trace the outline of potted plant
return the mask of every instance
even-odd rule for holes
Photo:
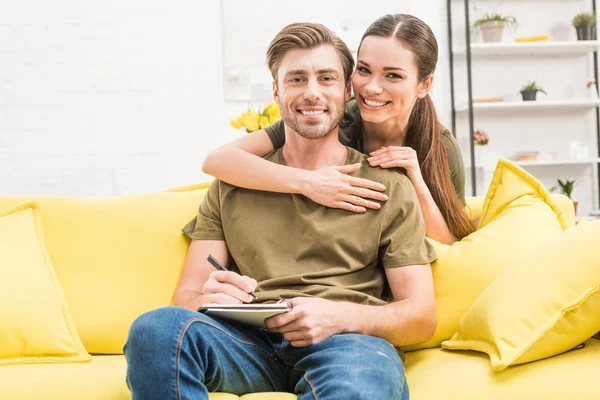
[[[568,180],[562,181],[561,179],[557,179],[558,187],[552,187],[551,190],[553,192],[558,189],[560,189],[561,194],[563,194],[572,200],[571,196],[575,186],[576,180]],[[575,212],[576,215],[577,213],[577,208],[578,202],[574,201],[573,201]]]
[[[596,40],[596,17],[594,13],[580,13],[575,16],[573,20],[573,25],[577,32],[577,36],[578,40]]]
[[[534,101],[536,100],[536,96],[538,91],[543,93],[547,95],[547,93],[544,89],[537,85],[536,81],[531,81],[526,85],[522,87],[520,92],[524,101]]]
[[[517,25],[517,21],[515,17],[511,16],[504,16],[495,11],[493,12],[486,13],[474,22],[473,27],[481,30],[484,42],[500,42],[506,25],[515,26]]]

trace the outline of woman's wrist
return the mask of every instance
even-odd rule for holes
[[[309,195],[309,188],[314,179],[312,171],[308,170],[300,169],[295,169],[294,173],[294,177],[290,181],[290,188],[293,193],[301,194],[305,196]]]
[[[409,179],[410,179],[413,186],[418,195],[429,193],[429,190],[425,182],[422,177],[423,176],[419,174],[415,176],[415,174],[408,174]]]

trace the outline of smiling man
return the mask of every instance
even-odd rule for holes
[[[316,24],[293,24],[284,28],[271,43],[266,58],[274,79],[273,92],[285,123],[286,145],[265,157],[276,163],[309,170],[335,165],[362,163],[355,176],[385,183],[390,198],[379,210],[356,213],[323,207],[300,195],[247,190],[217,180],[211,185],[196,217],[182,229],[192,240],[180,280],[173,296],[174,307],[165,307],[140,316],[132,325],[124,352],[128,361],[127,381],[134,399],[207,399],[209,392],[228,392],[240,395],[255,392],[294,392],[301,399],[407,399],[408,391],[402,360],[396,347],[429,339],[436,327],[435,302],[430,264],[437,257],[425,238],[425,227],[413,186],[405,175],[391,170],[370,168],[364,155],[338,142],[338,124],[344,112],[344,103],[349,97],[353,59],[346,45],[324,26]],[[286,300],[293,304],[292,311],[267,319],[264,330],[218,320],[194,311],[206,303],[252,303],[251,290],[256,292],[258,304]],[[230,266],[231,271],[216,271],[206,260],[209,253]]]

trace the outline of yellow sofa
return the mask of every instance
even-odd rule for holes
[[[0,366],[0,399],[14,400],[53,399],[131,399],[125,380],[126,365],[122,350],[130,324],[139,315],[146,311],[169,304],[189,243],[179,229],[194,216],[205,193],[205,186],[199,185],[176,190],[128,197],[97,199],[68,197],[0,196],[0,210],[31,200],[39,204],[46,245],[82,342],[92,357],[91,363],[28,364]],[[499,373],[492,371],[487,354],[472,352],[453,352],[437,348],[407,352],[405,365],[412,398],[419,400],[462,399],[600,399],[600,341],[590,338],[584,348],[540,361],[513,367]],[[279,400],[296,399],[296,395],[281,393],[258,393],[239,396],[215,392],[209,399]],[[472,198],[468,201],[473,218],[480,214],[483,198]],[[562,197],[561,205],[572,225],[574,219],[572,205]]]

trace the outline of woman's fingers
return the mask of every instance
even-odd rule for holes
[[[375,183],[364,179],[351,177],[347,182],[350,186],[350,190],[348,194],[359,196],[365,198],[381,201],[388,201],[388,196],[383,193],[372,188],[368,183],[370,182]]]
[[[380,204],[372,201],[367,200],[361,197],[353,195],[343,195],[342,197],[342,201],[348,203],[352,204],[356,206],[367,208],[378,210],[381,206]]]
[[[358,163],[354,164],[338,166],[335,166],[334,169],[344,174],[348,174],[356,171],[360,169],[361,163]]]
[[[385,191],[386,187],[382,184],[371,180],[349,176],[346,182],[352,186],[364,188],[373,191],[378,191],[380,192]]]
[[[357,213],[362,213],[366,212],[366,208],[352,204],[347,202],[340,201],[335,203],[332,205],[336,208],[345,210]]]

